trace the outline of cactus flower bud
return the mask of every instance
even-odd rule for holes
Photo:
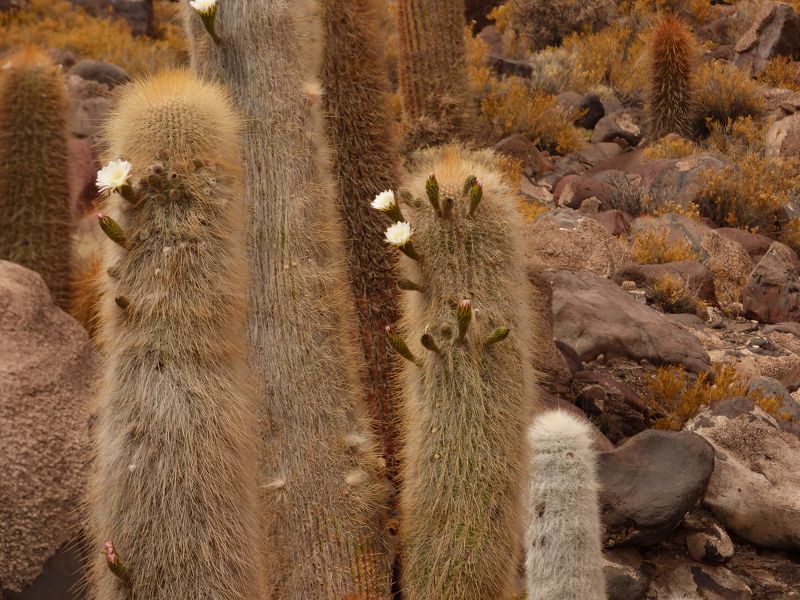
[[[464,194],[468,194],[474,184],[478,181],[476,175],[471,175],[466,178],[464,183],[463,190],[462,190]]]
[[[473,216],[483,197],[483,190],[482,185],[479,180],[475,180],[469,191],[469,208],[468,212],[469,216]]]
[[[497,329],[485,340],[484,345],[488,346],[504,341],[508,336],[511,330],[507,327],[501,327]]]
[[[394,350],[404,358],[415,364],[419,365],[419,362],[417,358],[411,351],[403,339],[395,332],[391,326],[386,326],[385,330],[388,341]]]
[[[433,207],[437,215],[441,215],[440,196],[440,191],[438,182],[434,174],[431,172],[426,182],[426,193],[429,201]]]
[[[97,215],[101,229],[110,239],[120,246],[127,249],[128,245],[127,239],[118,223],[112,218],[99,212]]]
[[[434,338],[431,334],[426,333],[421,336],[420,342],[422,346],[426,349],[437,354],[442,354],[441,348],[439,347]]]
[[[107,564],[110,571],[127,585],[130,584],[129,576],[125,566],[119,554],[116,550],[112,541],[109,540],[104,543],[102,553],[105,555]]]
[[[128,298],[124,296],[118,296],[116,297],[115,298],[115,302],[119,308],[123,309],[123,310],[127,309],[130,305],[130,302]]]

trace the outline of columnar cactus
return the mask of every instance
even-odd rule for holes
[[[326,40],[323,70],[325,94],[323,98],[327,127],[332,142],[334,175],[338,183],[338,202],[344,226],[350,281],[356,301],[360,325],[362,350],[368,366],[369,401],[375,426],[380,435],[390,467],[394,467],[396,432],[395,395],[390,384],[391,354],[382,329],[397,318],[394,289],[396,285],[390,253],[383,240],[384,219],[369,207],[375,194],[396,187],[399,177],[392,133],[392,123],[387,106],[388,80],[378,0],[322,0]]]
[[[98,554],[92,569],[93,598],[100,600],[166,600],[200,598],[211,600],[262,600],[265,588],[259,535],[256,412],[246,367],[245,335],[247,284],[238,120],[223,89],[199,81],[187,72],[175,71],[137,83],[123,94],[107,128],[110,156],[126,158],[103,170],[98,179],[110,193],[100,224],[106,236],[101,334],[107,361],[97,407],[96,450],[88,500],[89,526]]]
[[[409,219],[387,229],[386,239],[401,250],[403,301],[401,326],[387,329],[390,342],[407,361],[401,377],[405,390],[402,423],[405,442],[400,495],[403,594],[407,600],[495,600],[508,597],[516,570],[517,550],[521,545],[521,499],[526,461],[525,431],[536,402],[530,355],[536,329],[524,263],[520,222],[513,197],[494,168],[491,153],[472,153],[456,145],[424,152],[401,194],[407,202],[390,210]]]
[[[6,60],[0,75],[0,224],[0,258],[18,263],[39,273],[45,281],[58,305],[65,309],[69,301],[71,215],[69,201],[67,129],[66,124],[67,102],[64,79],[58,69],[45,54],[37,50],[26,50]]]
[[[194,11],[186,5],[186,20],[190,33],[193,66],[201,73],[228,83],[244,117],[245,197],[249,212],[249,265],[252,281],[249,326],[250,361],[258,391],[262,429],[261,468],[267,483],[264,489],[264,536],[273,554],[268,576],[276,598],[301,600],[384,599],[390,595],[390,560],[382,535],[386,488],[381,479],[384,464],[377,453],[360,377],[362,367],[356,338],[355,309],[350,292],[334,186],[321,121],[321,87],[317,78],[322,58],[320,9],[316,0],[227,0],[219,3],[215,27],[219,42],[213,40]]]
[[[596,468],[596,453],[592,447],[593,440],[590,425],[565,412],[551,411],[538,417],[528,432],[532,452],[530,482],[528,486],[525,509],[530,513],[525,533],[527,600],[606,600],[605,583],[602,569],[603,563]]]
[[[464,132],[468,107],[468,92],[465,47],[465,0],[397,0],[396,11],[399,40],[398,73],[403,107],[409,130],[406,145],[410,148],[445,142]]]
[[[687,26],[678,18],[671,15],[663,17],[657,25],[654,33],[650,50],[651,72],[651,85],[648,108],[651,135],[657,140],[669,133],[676,133],[684,137],[691,136],[694,110],[693,75],[695,44],[693,36]]]

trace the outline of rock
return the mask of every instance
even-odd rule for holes
[[[592,143],[611,142],[622,140],[631,146],[636,146],[641,142],[643,135],[644,112],[640,109],[623,109],[603,117],[596,123],[591,139]]]
[[[613,236],[596,220],[569,209],[559,209],[550,211],[525,227],[524,235],[529,263],[545,270],[585,270],[604,275],[609,275],[632,261],[629,248]]]
[[[796,468],[800,463],[800,439],[796,436],[782,431],[775,420],[748,398],[732,398],[715,403],[688,422],[685,428],[703,437],[715,447],[715,466],[703,503],[728,530],[758,545],[770,548],[800,549],[800,474]]]
[[[660,542],[681,523],[685,516],[703,496],[714,468],[714,451],[711,445],[699,436],[691,433],[650,430],[638,434],[613,451],[599,453],[599,476],[601,484],[601,511],[606,533],[606,545],[610,547],[625,545],[647,546]]]
[[[740,244],[753,260],[760,260],[767,251],[773,242],[773,240],[763,235],[754,233],[736,228],[723,227],[714,230],[724,238]]]
[[[112,102],[110,89],[107,85],[84,79],[76,75],[70,75],[68,79],[68,86],[71,100],[68,117],[68,125],[70,134],[78,138],[88,138],[93,145],[100,143],[102,127],[111,108]]]
[[[766,138],[766,155],[775,157],[779,156],[796,158],[800,157],[800,114],[793,114],[777,121],[772,124],[767,131]]]
[[[751,273],[743,294],[743,302],[746,317],[764,323],[775,323],[800,320],[800,261],[794,251],[780,242],[774,242],[764,256]]]
[[[645,594],[652,579],[654,568],[648,563],[643,563],[638,554],[627,549],[615,549],[604,552],[606,561],[603,570],[606,582],[606,591],[608,600],[643,600]]]
[[[763,72],[769,59],[779,55],[797,57],[800,53],[800,15],[790,5],[776,2],[768,2],[763,8],[749,29],[737,42],[735,48],[734,64],[742,68],[752,76],[758,76]]]
[[[91,14],[97,16],[107,16],[110,10],[112,15],[125,20],[129,24],[134,35],[154,36],[154,17],[152,0],[71,0],[74,5],[81,6]]]
[[[716,304],[716,299],[713,274],[706,266],[699,262],[691,260],[686,260],[660,264],[630,265],[624,267],[612,275],[611,279],[620,284],[624,281],[629,280],[640,284],[651,285],[664,278],[670,276],[677,277],[702,300],[706,301],[712,304]]]
[[[466,0],[465,5],[465,15],[467,23],[475,21],[477,29],[481,29],[489,24],[489,20],[488,15],[494,8],[500,4],[502,0]]]
[[[563,92],[556,97],[557,103],[569,112],[576,111],[580,114],[574,122],[575,126],[590,130],[594,128],[600,119],[605,116],[605,108],[600,98],[595,94],[591,94],[583,95],[572,92]],[[604,141],[614,141],[612,140],[601,140]]]
[[[641,185],[652,198],[657,207],[671,201],[677,203],[686,209],[695,199],[703,189],[705,174],[709,171],[719,171],[725,167],[725,163],[715,157],[708,155],[694,155],[679,159],[660,159],[643,162],[635,173],[641,176]]]
[[[535,179],[539,177],[553,168],[552,164],[548,157],[542,152],[529,140],[524,136],[520,134],[514,134],[501,140],[495,144],[495,151],[499,153],[513,158],[519,160],[522,164],[526,175]]]
[[[800,337],[800,323],[794,322],[785,322],[769,325],[763,328],[763,333],[768,334],[776,332],[787,333]]]
[[[575,402],[578,407],[589,416],[600,431],[614,443],[618,443],[624,439],[634,436],[647,428],[647,417],[649,411],[635,390],[623,382],[608,374],[591,371],[577,371],[574,376],[576,384],[583,386],[576,396]]]
[[[524,78],[530,78],[532,74],[533,70],[529,62],[524,60],[519,60],[506,57],[500,54],[490,52],[487,57],[487,61],[496,75],[500,77],[514,76]]]
[[[613,186],[606,182],[584,175],[567,175],[556,184],[553,193],[555,202],[560,206],[575,209],[579,208],[584,200],[594,197],[600,199],[605,199],[614,192]],[[607,203],[603,209],[611,208]]]
[[[4,11],[17,10],[23,10],[29,8],[29,0],[0,0],[0,12]]]
[[[53,304],[49,291],[39,275],[13,263],[0,260],[0,471],[3,475],[0,484],[0,581],[5,591],[18,593],[39,577],[46,562],[79,533],[78,503],[83,491],[89,440],[87,400],[91,397],[97,370],[96,359],[86,331],[75,321]],[[61,581],[60,592],[49,598],[68,598],[72,580]],[[50,581],[50,590],[57,583]]]
[[[79,77],[85,80],[98,82],[112,88],[130,81],[130,77],[125,70],[118,66],[104,61],[84,59],[78,62],[70,69],[70,73]]]
[[[89,555],[82,539],[74,542],[68,542],[56,551],[45,563],[41,573],[32,583],[21,592],[14,592],[6,590],[0,590],[0,597],[4,600],[88,600],[88,592],[83,574],[83,570],[85,566],[85,558]]]
[[[653,365],[679,364],[696,373],[705,372],[710,368],[709,357],[698,340],[691,333],[666,319],[655,310],[639,303],[629,294],[609,280],[587,272],[575,272],[560,271],[553,274],[553,309],[555,338],[573,348],[584,361],[591,361],[603,354],[607,358],[627,358],[637,361],[644,359]]]
[[[711,516],[700,510],[695,510],[684,519],[683,527],[688,530],[686,537],[686,545],[690,555],[695,561],[711,564],[721,564],[729,562],[734,556],[735,549],[731,538],[720,524]]]
[[[603,211],[591,216],[607,229],[610,234],[616,237],[622,236],[626,236],[630,233],[632,220],[631,216],[621,211],[612,209]]]
[[[657,573],[648,590],[648,597],[675,600],[750,600],[754,597],[751,589],[743,579],[724,566],[716,566],[687,561],[684,557],[674,556],[663,553],[653,559]]]
[[[605,143],[592,143],[581,149],[566,155],[556,162],[552,171],[543,178],[543,182],[554,186],[561,178],[571,174],[584,174],[594,169],[596,165],[603,163],[623,152],[623,148],[619,145],[611,142]]]

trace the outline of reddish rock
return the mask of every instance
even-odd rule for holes
[[[773,240],[763,235],[753,233],[741,229],[724,227],[715,229],[715,231],[727,239],[731,240],[740,244],[754,260],[758,260],[766,254],[773,242]]]
[[[616,237],[622,236],[626,236],[631,233],[632,217],[621,211],[615,209],[602,211],[591,216],[604,226],[610,234]]]
[[[528,177],[538,178],[543,174],[552,170],[553,166],[549,158],[541,151],[527,138],[520,134],[514,134],[499,141],[495,146],[495,151],[499,153],[513,158],[521,162]]]
[[[800,320],[800,261],[794,251],[779,242],[773,242],[767,252],[751,273],[743,294],[743,302],[746,317],[764,323],[775,323]]]
[[[86,332],[79,324],[53,304],[49,291],[39,275],[13,263],[0,260],[0,474],[0,584],[7,592],[19,592],[38,579],[47,561],[58,553],[65,543],[73,541],[79,531],[78,505],[83,491],[88,457],[88,405],[94,386],[97,368],[94,350]],[[58,593],[53,593],[49,598],[70,598],[71,580],[62,582]],[[59,586],[51,579],[48,590]]]
[[[623,109],[612,114],[603,116],[595,124],[591,141],[595,143],[623,141],[628,145],[635,147],[641,142],[643,135],[644,112],[640,109]]]
[[[95,183],[98,166],[95,160],[90,143],[86,139],[70,138],[68,143],[69,151],[69,183],[71,212],[75,219],[79,219],[90,210],[97,195],[97,191]]]
[[[554,190],[554,199],[558,205],[574,209],[579,208],[584,200],[593,197],[598,198],[601,202],[610,195],[614,191],[614,187],[609,183],[586,176],[582,175],[568,175],[559,181]],[[608,205],[604,208],[610,208]]]
[[[774,2],[769,2],[763,8],[756,18],[749,30],[736,42],[734,64],[744,69],[752,76],[760,75],[771,58],[781,55],[797,57],[800,53],[800,15],[789,4]]]

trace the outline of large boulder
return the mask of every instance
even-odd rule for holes
[[[659,264],[637,265],[630,265],[619,270],[612,276],[613,280],[620,284],[627,280],[646,285],[652,285],[667,277],[673,277],[679,280],[700,299],[715,304],[716,298],[713,273],[699,261],[685,260]]]
[[[559,271],[552,274],[553,290],[554,335],[556,340],[574,349],[584,361],[592,361],[602,354],[606,358],[627,358],[638,361],[645,359],[652,364],[679,364],[694,372],[704,372],[710,369],[709,356],[697,338],[680,326],[672,322],[653,309],[636,301],[632,296],[608,279],[586,272]]]
[[[660,542],[679,526],[687,514],[702,498],[714,467],[714,451],[711,445],[699,436],[691,433],[648,430],[637,435],[613,451],[599,453],[599,475],[601,486],[600,502],[607,546],[632,545],[652,545]]]
[[[779,242],[774,242],[768,251],[751,273],[743,294],[743,301],[746,317],[765,323],[779,323],[785,321],[797,321],[800,317],[800,260],[792,249]]]
[[[796,435],[782,431],[777,422],[748,398],[732,398],[714,404],[687,423],[686,428],[709,441],[715,449],[715,466],[703,503],[727,529],[756,544],[764,547],[796,550],[800,549],[800,440]]]
[[[633,262],[629,249],[596,220],[571,209],[556,209],[545,214],[525,227],[525,242],[529,263],[546,270],[584,270],[608,276],[626,264]]]
[[[781,55],[797,57],[800,53],[800,16],[793,7],[787,4],[778,2],[768,2],[762,9],[751,26],[736,43],[734,63],[753,76],[760,75],[771,58]]]
[[[154,16],[152,0],[72,0],[73,4],[80,6],[94,16],[106,16],[111,15],[125,20],[129,25],[134,35],[154,36]]]
[[[49,598],[78,598],[77,590],[71,590],[80,565],[67,547],[79,534],[78,505],[84,485],[89,441],[87,400],[91,397],[97,370],[95,354],[86,332],[78,323],[54,305],[48,289],[39,275],[13,263],[0,260],[0,474],[0,597],[29,598],[24,590],[33,588],[50,590]],[[54,573],[62,573],[64,579],[53,581]]]

